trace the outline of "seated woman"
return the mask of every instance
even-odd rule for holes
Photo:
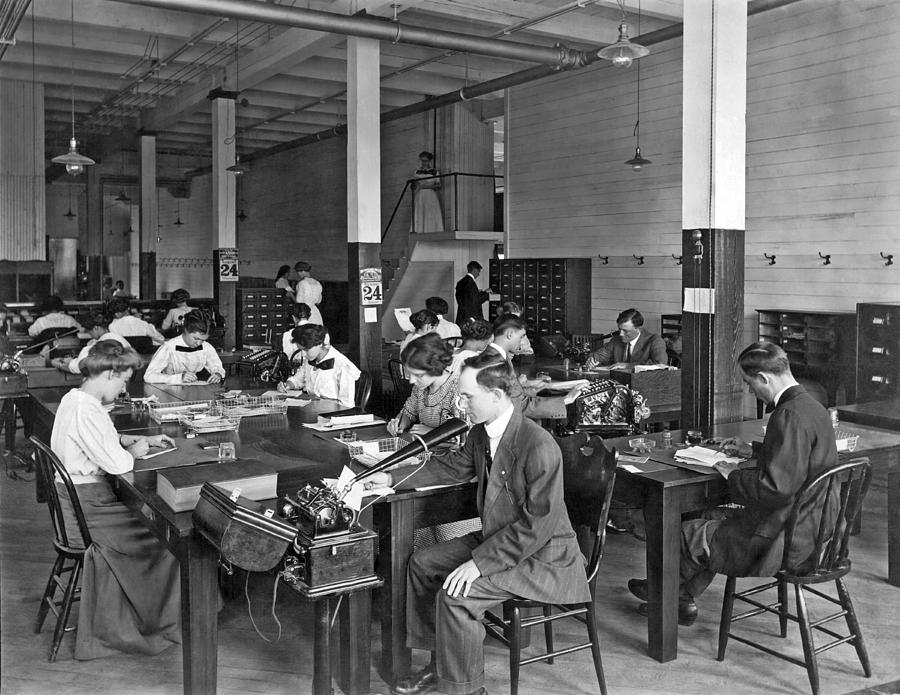
[[[459,374],[464,361],[481,353],[491,342],[494,328],[486,321],[478,319],[470,319],[461,326],[461,335],[463,339],[463,345],[454,353],[450,368],[452,372]]]
[[[136,337],[149,337],[156,346],[162,345],[166,339],[153,325],[137,317],[130,314],[130,304],[128,299],[122,298],[115,298],[108,304],[108,312],[113,317],[109,325],[109,331],[125,338]]]
[[[42,315],[35,320],[28,329],[28,334],[33,337],[37,337],[43,331],[52,328],[77,328],[80,332],[82,329],[78,322],[71,316],[64,312],[64,303],[60,297],[54,295],[46,298],[40,305],[40,310]]]
[[[125,347],[130,349],[130,344],[122,337],[108,331],[109,321],[103,313],[95,312],[90,315],[85,323],[85,327],[91,336],[91,340],[82,348],[77,357],[73,358],[53,358],[50,363],[61,371],[77,374],[81,373],[80,368],[81,361],[88,355],[91,348],[101,340],[113,340]]]
[[[427,309],[423,309],[414,313],[410,317],[410,321],[414,328],[414,332],[407,334],[400,346],[401,353],[411,341],[428,334],[436,331],[438,323],[438,317],[434,312]]]
[[[359,369],[348,359],[327,342],[328,334],[325,326],[309,323],[295,328],[292,333],[293,343],[303,351],[304,361],[287,381],[278,385],[279,391],[304,390],[311,395],[337,400],[347,407],[352,407],[355,403],[355,384],[361,373]]]
[[[68,392],[60,402],[53,425],[51,447],[71,476],[93,540],[85,555],[75,647],[75,659],[92,659],[124,652],[153,655],[180,641],[180,586],[178,561],[115,496],[105,475],[131,472],[135,457],[145,455],[151,446],[173,446],[172,440],[166,435],[144,436],[117,434],[104,405],[113,401],[142,362],[139,354],[115,341],[105,340],[97,342],[81,361],[81,368],[87,377],[81,386]],[[57,482],[60,498],[68,517],[67,524],[78,539],[77,525],[65,487]]]
[[[144,382],[151,383],[187,384],[203,381],[213,384],[221,382],[225,376],[225,371],[215,348],[206,342],[209,336],[210,327],[209,322],[202,312],[195,310],[185,315],[182,334],[165,342],[156,352],[146,370]]]
[[[175,306],[169,310],[161,325],[161,328],[164,334],[171,337],[181,332],[183,325],[183,319],[186,314],[194,310],[194,307],[187,306],[190,299],[190,294],[187,290],[179,288],[172,293],[171,301]]]
[[[439,426],[448,419],[458,415],[456,404],[458,393],[458,373],[451,372],[452,351],[436,332],[415,339],[401,352],[401,359],[408,379],[413,389],[399,415],[391,420],[387,426],[389,433],[394,436],[406,431],[417,423],[426,430]],[[414,426],[414,431],[418,432],[422,428]]]

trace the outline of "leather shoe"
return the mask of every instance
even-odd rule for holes
[[[390,691],[395,695],[419,695],[430,692],[436,688],[437,684],[437,678],[434,664],[431,663],[420,671],[397,681]]]
[[[624,534],[628,533],[632,530],[626,526],[620,526],[616,525],[613,521],[607,521],[606,526],[606,532],[610,534]]]
[[[647,600],[646,583],[646,579],[639,579],[633,578],[628,580],[628,588],[631,593],[640,600],[646,602]]]
[[[693,601],[680,601],[678,612],[678,624],[682,626],[692,626],[695,622],[698,616],[698,609],[696,605]],[[648,615],[648,603],[643,603],[638,606],[637,611],[639,614],[645,617]]]

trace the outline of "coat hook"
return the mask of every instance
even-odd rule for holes
[[[893,254],[888,254],[886,256],[883,252],[879,252],[882,259],[885,259],[885,266],[889,266],[893,264]]]
[[[769,255],[764,252],[764,257],[769,260],[769,261],[768,265],[775,265],[776,263],[776,255]]]
[[[644,263],[644,256],[638,256],[633,254],[633,258],[637,261],[637,265],[643,265]]]
[[[604,265],[608,265],[609,261],[609,256],[606,256],[598,255],[598,257],[602,262]]]
[[[676,261],[676,265],[682,265],[683,259],[683,257],[679,255],[671,254],[673,259]]]
[[[824,260],[823,265],[827,266],[831,264],[831,254],[826,254],[824,255],[820,252],[818,252],[819,257]]]

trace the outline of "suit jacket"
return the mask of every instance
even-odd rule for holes
[[[537,395],[537,391],[533,389],[524,389],[518,386],[516,391],[509,395],[514,405],[524,416],[535,420],[544,419],[566,419],[568,415],[563,396],[542,397]],[[505,357],[490,345],[483,352],[494,354],[499,358],[507,361],[512,365],[512,356],[508,354]]]
[[[785,391],[770,417],[756,468],[737,470],[730,474],[727,481],[732,500],[745,507],[730,517],[718,528],[710,542],[710,568],[721,573],[742,576],[770,576],[781,568],[784,542],[784,527],[797,494],[803,486],[822,473],[838,464],[834,431],[827,411],[798,385]],[[814,548],[815,534],[824,508],[828,519],[833,519],[837,511],[837,495],[826,500],[824,487],[800,510],[788,564],[794,570],[808,559]]]
[[[500,441],[489,475],[485,469],[490,443],[483,424],[473,426],[461,450],[432,458],[428,465],[407,482],[416,486],[440,483],[465,482],[477,477],[477,507],[482,521],[481,542],[473,551],[473,559],[481,574],[515,595],[536,601],[570,603],[590,600],[584,561],[568,516],[563,496],[563,467],[560,449],[549,433],[515,410]]]
[[[458,281],[455,287],[455,296],[458,307],[456,317],[456,323],[461,325],[466,322],[469,318],[484,319],[481,304],[488,300],[489,293],[486,291],[479,290],[474,279],[467,273],[463,278]]]
[[[668,357],[664,340],[658,335],[645,331],[641,328],[640,333],[631,355],[630,364],[667,364]],[[587,367],[604,366],[626,361],[625,358],[627,343],[617,334],[607,343],[592,353],[587,362]]]

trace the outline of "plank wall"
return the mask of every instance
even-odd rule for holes
[[[159,241],[156,247],[157,259],[157,295],[180,288],[188,290],[192,296],[209,297],[213,294],[211,251],[215,246],[212,230],[212,203],[211,176],[207,175],[192,179],[190,198],[180,200],[180,216],[183,226],[173,225],[179,215],[179,202],[164,188],[158,188],[159,212]],[[241,268],[242,273],[250,275],[254,274],[252,265],[243,264]]]
[[[900,39],[900,3],[881,1],[806,0],[749,18],[745,330],[748,343],[755,335],[755,307],[854,311],[857,301],[900,301],[900,265],[885,267],[878,252],[900,254],[900,234],[896,222],[900,206],[900,70],[894,49]],[[622,71],[601,65],[510,90],[507,131],[508,254],[512,257],[609,255],[609,266],[593,260],[593,331],[608,330],[620,309],[637,305],[655,331],[661,313],[679,312],[680,269],[668,255],[681,252],[681,38],[651,46],[651,55],[641,60],[641,149],[653,163],[637,175],[622,163],[634,153],[636,67]],[[824,267],[817,252],[832,254],[832,264]],[[768,266],[762,252],[777,255],[775,266]],[[643,267],[631,259],[631,254],[646,256]],[[864,45],[886,50],[859,50]]]

